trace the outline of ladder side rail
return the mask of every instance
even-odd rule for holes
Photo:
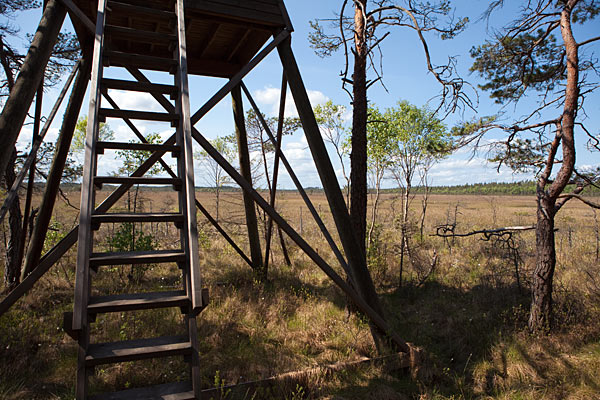
[[[193,152],[191,131],[192,129],[189,96],[185,21],[183,0],[177,0],[176,9],[177,17],[178,49],[177,53],[178,61],[177,79],[180,90],[178,101],[178,108],[180,119],[178,129],[181,148],[180,163],[181,167],[180,176],[183,182],[182,192],[183,198],[182,211],[186,217],[184,232],[186,236],[185,244],[188,252],[192,307],[195,311],[201,310],[203,306],[201,280],[198,255],[198,232],[196,215]]]
[[[176,73],[176,83],[179,87],[179,92],[176,102],[176,110],[179,114],[179,123],[177,127],[177,141],[181,148],[178,163],[179,176],[182,181],[182,190],[180,194],[180,208],[184,216],[184,225],[181,231],[182,245],[186,254],[186,266],[184,270],[186,290],[191,301],[191,306],[186,317],[188,336],[192,349],[190,360],[190,376],[195,399],[201,399],[201,379],[198,349],[198,337],[196,316],[203,308],[202,284],[200,272],[196,210],[193,152],[191,131],[192,131],[189,95],[189,87],[187,58],[184,0],[176,0],[177,29],[178,43],[176,54],[178,65]]]
[[[99,128],[98,117],[101,99],[100,82],[102,77],[103,61],[104,28],[106,16],[106,0],[99,0],[94,47],[90,94],[90,98],[85,147],[85,156],[80,208],[80,219],[78,237],[77,270],[76,274],[73,322],[72,329],[76,331],[81,330],[85,324],[84,317],[86,313],[87,300],[89,281],[89,260],[93,242],[91,226],[91,215],[94,210],[95,202],[93,179],[96,172],[97,160],[95,150]]]

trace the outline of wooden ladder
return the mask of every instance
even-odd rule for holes
[[[98,0],[98,9],[94,49],[83,180],[82,187],[74,307],[74,312],[65,317],[65,330],[78,340],[78,365],[76,383],[76,400],[154,399],[175,400],[200,399],[200,379],[196,317],[208,302],[207,292],[201,288],[198,254],[198,240],[195,201],[190,112],[185,39],[184,0],[158,2],[133,0]],[[182,355],[189,364],[189,380],[174,383],[110,393],[90,395],[88,386],[95,367],[100,365]],[[97,314],[165,308],[178,306],[184,314],[186,330],[182,335],[105,343],[90,343],[90,325],[94,323]],[[121,294],[106,296],[91,296],[93,273],[103,266],[142,264],[147,263],[177,263],[182,272],[182,290],[153,293]],[[175,223],[179,229],[181,248],[172,250],[117,252],[94,252],[94,231],[105,223],[139,223],[143,222]],[[172,185],[178,191],[179,213],[112,213],[100,206],[95,210],[96,191],[104,184],[118,184],[122,195],[134,185]],[[139,170],[130,177],[97,176],[98,155],[107,150],[145,151],[153,155],[144,163],[146,172],[164,153],[171,152],[177,159],[177,173],[167,178],[146,176]],[[118,143],[98,140],[100,124],[106,117],[170,122],[177,131],[163,144],[149,144],[142,139],[140,143]],[[160,113],[101,107],[102,93],[109,89],[113,89],[169,95],[176,101],[173,112]],[[170,72],[174,77],[174,85],[158,84],[103,78],[104,66],[136,68]],[[144,15],[165,18],[174,29],[171,35],[107,24],[107,16],[110,12],[130,15],[139,18]],[[168,42],[174,57],[166,58],[135,54],[131,47],[113,48],[114,39],[123,39],[154,44]]]

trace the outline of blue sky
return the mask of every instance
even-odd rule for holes
[[[405,28],[394,30],[383,46],[384,80],[387,90],[378,84],[369,90],[369,100],[380,107],[390,107],[400,100],[407,100],[419,106],[429,104],[433,107],[437,105],[435,98],[439,93],[440,87],[431,74],[427,73],[423,51],[415,32]],[[329,100],[349,107],[350,99],[342,89],[339,74],[343,67],[343,57],[341,53],[325,59],[319,58],[308,45],[309,20],[332,17],[340,4],[340,0],[287,0],[286,4],[295,28],[292,45],[313,105]],[[489,26],[478,18],[490,2],[479,0],[456,1],[456,16],[468,16],[471,22],[463,33],[451,41],[442,41],[433,35],[427,36],[434,64],[443,64],[449,56],[456,56],[460,75],[475,86],[482,81],[475,75],[469,74],[468,69],[472,62],[468,50],[474,45],[482,43],[490,32],[491,27],[499,27],[512,18],[515,8],[508,5],[506,9],[495,15]],[[517,181],[532,177],[527,175],[515,175],[508,169],[496,170],[495,166],[487,163],[485,153],[472,154],[467,148],[442,161],[432,169],[430,175],[434,186],[497,181]],[[278,104],[281,69],[277,54],[273,53],[246,78],[245,82],[263,111],[271,115],[275,114]],[[303,184],[307,186],[319,186],[318,178],[302,132],[284,139],[283,148]],[[206,136],[212,138],[233,133],[233,122],[231,112],[231,101],[228,96],[195,126]],[[219,79],[191,77],[192,113],[226,81]],[[152,98],[115,91],[112,95],[121,108],[162,110]],[[586,98],[587,126],[594,132],[598,132],[600,109],[600,94]],[[40,9],[22,15],[14,22],[21,26],[23,35],[35,31],[40,15]],[[596,156],[585,149],[585,138],[578,136],[578,166],[597,165]],[[498,109],[484,92],[479,92],[477,115],[494,114]],[[536,98],[524,100],[518,107],[504,109],[506,119],[524,114],[535,104]],[[144,133],[159,132],[166,137],[172,133],[168,126],[150,123],[135,123]],[[582,40],[599,34],[596,21],[583,28],[575,27],[576,39]],[[120,140],[133,139],[132,135],[124,125],[116,120],[108,120]],[[118,161],[109,155],[102,158],[99,167],[101,173],[108,173],[118,168]],[[470,110],[462,114],[450,115],[445,122],[449,127],[476,114]],[[49,91],[45,98],[45,114],[47,115],[59,89]],[[58,116],[46,140],[55,140],[62,119]],[[25,127],[19,143],[22,149],[31,136],[30,128]],[[204,172],[199,165],[195,179],[198,185],[204,185]],[[127,77],[124,72],[107,69],[105,74],[117,77]],[[280,181],[282,187],[289,188],[293,185],[284,173]],[[587,46],[587,51],[599,51],[600,45]],[[82,115],[87,114],[87,98],[82,109]],[[499,139],[502,135],[492,134],[489,140]],[[341,173],[340,165],[334,161],[334,168]],[[291,105],[288,109],[290,116],[294,111]]]

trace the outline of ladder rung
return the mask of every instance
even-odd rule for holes
[[[105,78],[101,82],[101,86],[106,89],[110,89],[134,91],[175,95],[178,93],[178,89],[175,85],[158,84],[147,82],[131,81]]]
[[[99,188],[101,188],[103,184],[116,184],[121,185],[121,184],[144,185],[172,185],[176,187],[180,187],[182,183],[181,179],[177,178],[163,178],[141,177],[124,177],[102,176],[98,176],[94,178],[94,184]]]
[[[141,30],[125,27],[110,25],[105,25],[106,33],[113,39],[118,39],[131,40],[135,42],[152,43],[162,43],[169,44],[177,41],[177,35],[171,34]]]
[[[104,214],[96,214],[92,215],[92,223],[98,224],[105,223],[131,223],[154,222],[183,222],[184,218],[183,214],[171,213],[108,213]]]
[[[145,388],[133,389],[117,392],[101,394],[90,397],[90,400],[196,400],[192,387],[191,382],[179,382],[177,383],[164,384]]]
[[[118,14],[122,14],[134,16],[139,18],[148,17],[158,17],[166,19],[176,19],[176,14],[172,11],[162,10],[135,5],[125,3],[121,1],[116,1],[110,0],[108,3],[109,10]]]
[[[177,61],[173,59],[138,54],[113,51],[107,51],[105,54],[105,66],[132,67],[149,70],[165,71],[174,72],[177,65]]]
[[[186,258],[185,253],[181,250],[158,250],[156,251],[142,251],[118,252],[92,253],[89,261],[90,267],[94,267],[104,265],[144,264],[164,263],[173,262],[183,262]]]
[[[174,123],[179,121],[179,115],[172,113],[166,113],[145,111],[123,110],[119,110],[103,108],[99,110],[99,115],[104,118],[118,118],[140,120],[161,121]]]
[[[139,360],[151,358],[166,357],[190,354],[192,350],[189,340],[184,336],[172,336],[147,339],[142,339],[109,343],[93,344],[89,346],[86,358],[86,365],[90,366]]]
[[[88,304],[88,313],[102,313],[131,311],[160,308],[175,307],[184,307],[189,305],[189,299],[184,290],[179,291],[157,292],[148,293],[126,294],[103,296],[99,296],[91,297]]]
[[[147,143],[139,143],[117,142],[108,142],[98,141],[96,147],[98,154],[102,154],[105,149],[114,150],[123,150],[146,151],[152,151],[150,152],[160,151],[177,153],[180,151],[180,147],[176,145],[155,144]]]

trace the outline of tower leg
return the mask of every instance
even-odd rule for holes
[[[4,171],[6,167],[29,109],[42,78],[48,61],[50,57],[66,15],[66,9],[56,0],[49,0],[38,28],[18,75],[14,86],[0,115],[0,171]]]
[[[247,136],[241,91],[241,87],[238,85],[231,91],[236,133],[239,155],[239,159],[241,175],[252,185],[252,181],[250,159],[248,147]],[[243,195],[247,226],[250,245],[251,257],[253,268],[258,274],[261,279],[266,279],[266,272],[263,267],[261,247],[256,212],[254,202],[250,195],[245,190]]]
[[[79,70],[66,110],[57,143],[56,150],[48,177],[47,182],[39,212],[34,229],[31,233],[31,240],[25,260],[25,265],[23,271],[23,279],[38,265],[43,247],[46,234],[51,218],[56,198],[75,128],[88,85],[92,62],[84,59]]]

